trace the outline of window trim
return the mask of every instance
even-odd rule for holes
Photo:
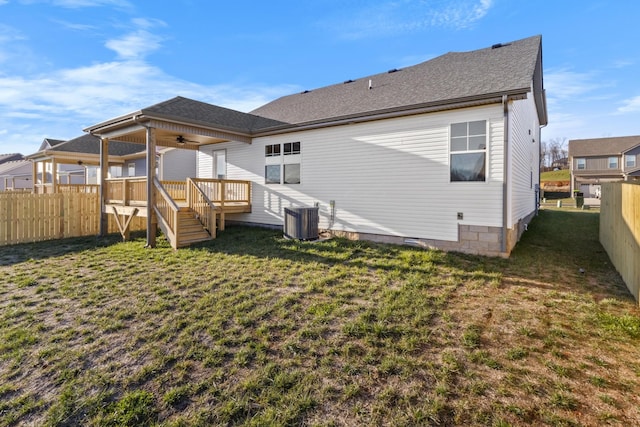
[[[612,157],[608,157],[608,169],[619,169],[619,158],[616,156],[610,156]],[[615,166],[612,166],[612,160],[615,160]]]
[[[299,185],[302,181],[302,168],[301,145],[300,141],[293,141],[284,143],[270,144],[265,145],[265,160],[264,179],[265,185]],[[298,165],[298,171],[297,182],[287,182],[287,177],[285,169],[287,165]],[[279,181],[271,180],[267,179],[269,167],[278,167],[279,175]]]
[[[484,119],[480,120],[471,120],[463,122],[450,123],[449,128],[449,183],[458,182],[469,183],[473,182],[482,183],[487,183],[488,166],[489,124],[488,120]],[[483,154],[484,160],[482,175],[482,179],[473,179],[469,180],[457,179],[453,179],[453,160],[454,156],[466,156],[471,154]],[[484,133],[472,133],[471,124],[475,124],[484,122]],[[481,148],[470,148],[472,139],[476,139],[481,136],[485,138]],[[454,136],[454,125],[466,125],[465,135],[458,135]],[[453,149],[453,143],[457,141],[458,147],[464,138],[466,149]]]
[[[630,154],[625,154],[625,164],[624,162],[625,168],[635,168],[637,164],[636,159],[636,155]],[[630,164],[629,159],[632,159],[632,164]]]
[[[576,170],[585,170],[586,168],[586,158],[576,158]],[[581,166],[582,164],[582,168]]]

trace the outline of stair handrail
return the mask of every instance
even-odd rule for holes
[[[159,225],[169,240],[173,249],[177,248],[178,240],[178,231],[177,227],[179,206],[177,204],[171,197],[156,176],[153,181],[156,195],[153,209],[157,216]]]
[[[204,228],[208,230],[209,234],[214,238],[216,234],[216,206],[192,178],[187,177],[187,204],[196,214],[198,219]],[[209,209],[204,209],[204,204]]]

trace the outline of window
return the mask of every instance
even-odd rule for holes
[[[121,165],[118,165],[114,166],[110,166],[109,169],[109,174],[111,178],[123,177],[122,176],[123,172],[123,168]]]
[[[212,152],[214,170],[213,171],[213,176],[217,179],[226,179],[226,173],[227,175],[226,166],[226,150],[225,149],[221,150],[216,150]]]
[[[487,142],[486,125],[486,120],[460,123],[455,123],[451,125],[450,143],[450,182],[471,181],[486,181],[486,146]]]
[[[628,168],[632,168],[636,166],[636,156],[634,155],[625,155],[625,167]]]
[[[608,160],[608,168],[611,169],[617,169],[618,167],[618,157],[609,157]]]
[[[300,142],[294,142],[292,143],[285,143],[284,146],[284,155],[287,155],[300,154]]]
[[[578,170],[582,170],[586,169],[586,159],[582,158],[577,158],[576,161],[576,167]]]
[[[300,142],[291,142],[282,144],[271,144],[265,146],[265,184],[300,184],[301,180],[301,149]]]
[[[300,164],[284,164],[284,184],[300,184]]]
[[[265,155],[266,157],[279,156],[280,154],[280,144],[273,144],[269,145],[265,145]]]
[[[128,177],[132,177],[136,176],[136,168],[135,163],[129,163],[128,166]]]
[[[266,165],[265,168],[265,180],[266,184],[280,184],[280,165]]]

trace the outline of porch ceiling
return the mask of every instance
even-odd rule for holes
[[[198,150],[199,146],[232,141],[230,140],[251,143],[251,138],[245,135],[235,134],[227,131],[203,127],[195,125],[166,120],[148,118],[143,120],[133,117],[123,123],[100,130],[92,131],[94,135],[108,139],[145,145],[147,128],[154,128],[156,136],[156,146]]]

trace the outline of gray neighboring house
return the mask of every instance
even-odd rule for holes
[[[600,184],[607,182],[634,181],[640,182],[640,135],[632,136],[569,140],[569,161],[571,173],[571,191],[582,191],[585,197],[600,197]]]
[[[17,153],[11,153],[9,154],[0,154],[0,164],[2,164],[11,161],[23,160],[24,158],[23,154]]]
[[[0,191],[6,191],[27,190],[33,188],[32,173],[33,168],[31,162],[27,160],[21,159],[22,155],[18,155],[20,159],[16,160],[2,161],[0,163]],[[0,155],[0,159],[6,158],[5,155]]]
[[[89,134],[85,134],[76,138],[66,141],[46,139],[37,153],[32,154],[26,157],[36,164],[37,172],[34,181],[39,192],[51,192],[43,188],[51,187],[54,180],[59,184],[98,184],[100,157],[100,138]],[[144,145],[128,142],[112,141],[109,146],[109,177],[113,178],[146,176],[146,153]],[[195,176],[196,166],[196,154],[191,150],[182,150],[175,148],[165,148],[157,152],[157,162],[160,180],[183,180],[189,176]]]

